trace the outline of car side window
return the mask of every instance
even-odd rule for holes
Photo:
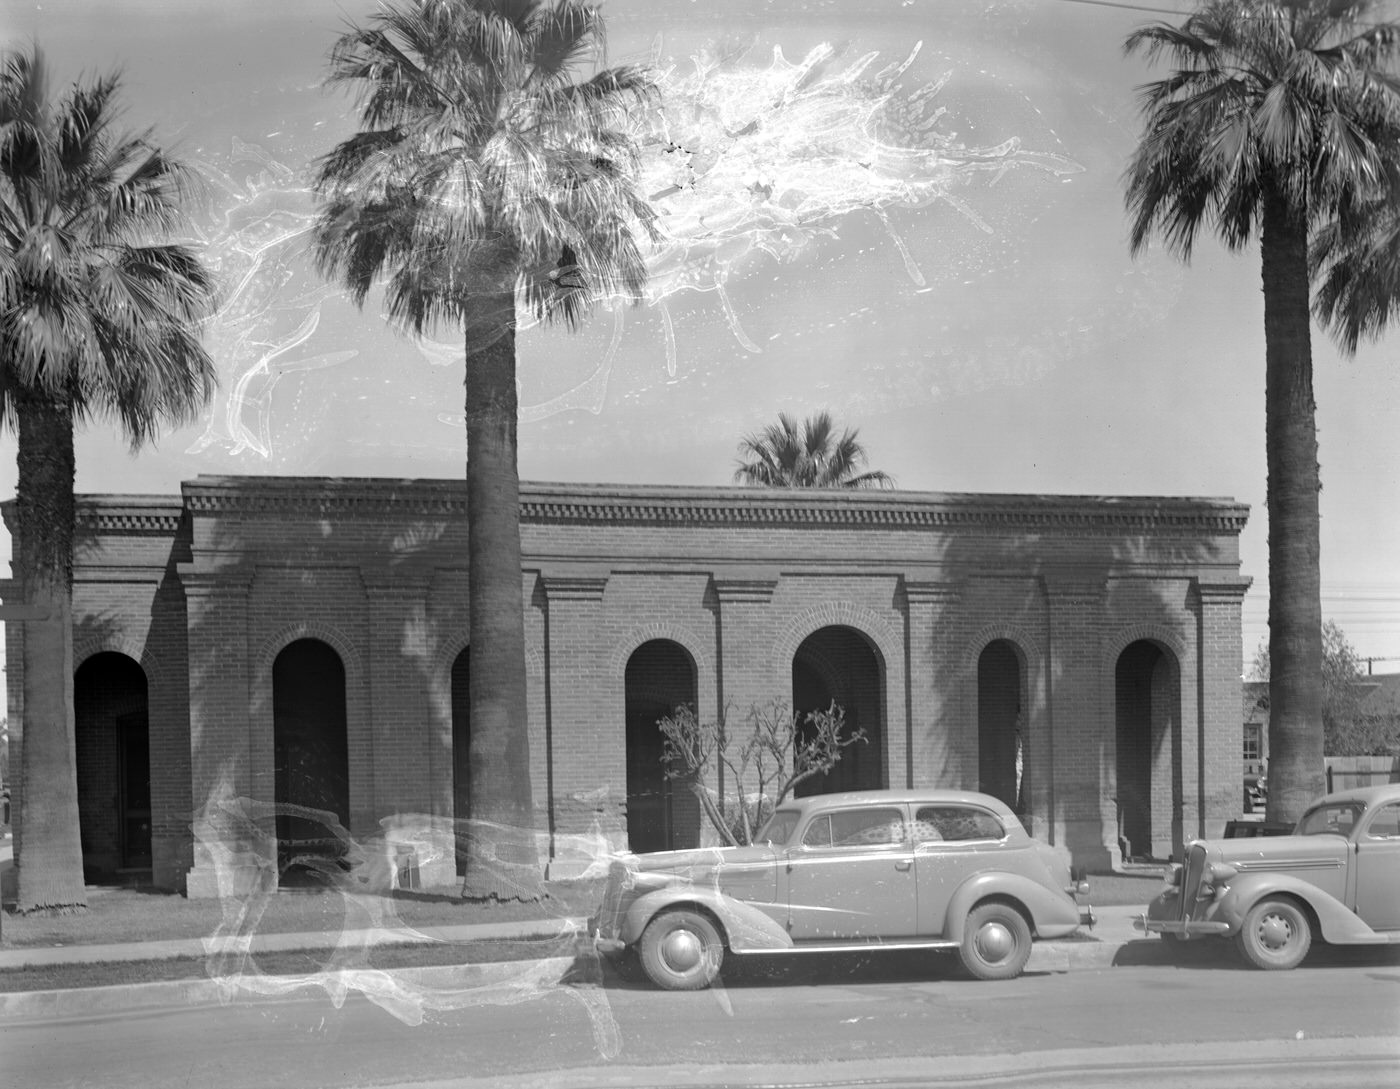
[[[924,843],[944,841],[951,842],[975,840],[999,840],[1007,834],[1000,821],[992,814],[984,810],[963,806],[925,806],[918,809],[915,816],[915,843]]]
[[[1393,803],[1382,807],[1374,814],[1366,832],[1368,838],[1400,838],[1400,803]]]
[[[820,816],[809,824],[803,837],[803,845],[809,847],[860,847],[898,845],[905,841],[904,819],[901,810],[893,808],[863,808],[842,810]]]

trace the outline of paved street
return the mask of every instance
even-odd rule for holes
[[[851,963],[726,973],[725,989],[691,994],[664,993],[608,977],[604,985],[557,989],[516,1003],[429,1012],[422,1025],[410,1025],[352,993],[338,1010],[325,995],[241,1001],[229,1007],[171,1008],[56,1020],[13,1020],[0,1025],[0,1065],[7,1085],[29,1087],[306,1087],[488,1085],[583,1088],[591,1086],[845,1085],[872,1080],[882,1085],[970,1085],[1017,1074],[1017,1085],[1154,1085],[1393,1086],[1400,1075],[1400,966],[1375,959],[1266,975],[1234,966],[1141,967],[1027,976],[1009,983],[979,984],[956,977],[947,958],[925,957],[870,968]],[[599,1045],[617,1053],[605,1060]]]

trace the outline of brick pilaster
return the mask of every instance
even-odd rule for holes
[[[1068,850],[1075,863],[1097,870],[1110,869],[1117,857],[1116,810],[1113,796],[1116,773],[1111,748],[1102,744],[1105,730],[1112,730],[1111,717],[1102,703],[1101,666],[1101,634],[1107,585],[1102,580],[1067,574],[1043,577],[1048,619],[1047,643],[1049,662],[1048,722],[1052,736],[1053,814],[1050,824],[1051,842]]]
[[[960,656],[958,620],[961,588],[957,582],[919,575],[906,575],[903,581],[906,603],[906,645],[910,734],[906,778],[909,786],[976,787],[976,775],[968,776],[968,768],[976,768],[975,722],[970,737],[955,666]]]
[[[1201,836],[1214,839],[1223,835],[1225,822],[1239,814],[1243,807],[1242,675],[1243,667],[1240,635],[1243,598],[1253,580],[1243,576],[1196,579],[1199,624],[1198,635],[1200,669],[1199,732],[1192,740],[1200,760],[1193,762],[1183,753],[1184,770],[1199,778],[1186,797],[1195,804],[1183,815],[1186,839]]]
[[[271,803],[275,800],[271,752],[266,753],[265,768],[256,767],[250,724],[250,660],[248,628],[248,607],[252,571],[199,571],[182,569],[179,575],[185,591],[189,656],[191,797],[196,813],[215,795]],[[192,866],[185,880],[189,898],[214,897],[220,895],[215,859],[205,845],[195,840]]]

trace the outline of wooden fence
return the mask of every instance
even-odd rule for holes
[[[1325,757],[1327,788],[1328,792],[1395,782],[1400,782],[1400,757],[1390,756],[1354,756],[1350,757]]]

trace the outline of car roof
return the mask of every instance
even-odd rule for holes
[[[1400,783],[1388,783],[1339,791],[1325,795],[1317,804],[1350,801],[1360,802],[1368,807],[1394,800],[1400,800]]]
[[[864,804],[962,804],[979,806],[1003,816],[1014,816],[1012,810],[1000,800],[992,796],[974,791],[940,788],[920,789],[890,789],[855,791],[816,795],[787,800],[778,808],[783,809],[799,808],[807,812]]]

